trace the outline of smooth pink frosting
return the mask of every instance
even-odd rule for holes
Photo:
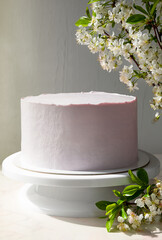
[[[71,93],[49,94],[27,97],[21,100],[21,125],[22,139],[21,143],[22,153],[22,166],[33,169],[42,168],[46,168],[58,170],[105,170],[126,167],[137,161],[137,101],[135,97],[131,96],[117,94],[98,92],[91,92],[87,93]]]

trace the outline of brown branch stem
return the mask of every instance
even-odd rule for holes
[[[160,47],[162,50],[162,47],[159,39],[157,33],[156,28],[154,24],[152,24],[153,29],[155,34],[155,36]]]
[[[108,37],[110,38],[110,35],[105,31],[104,30],[104,34]]]
[[[135,207],[136,203],[127,202],[128,205],[134,205]]]
[[[116,0],[113,0],[112,7],[113,8],[114,8],[116,4]]]
[[[155,26],[155,29],[157,33],[157,35],[161,43],[161,34],[159,32],[157,23],[155,17],[154,20],[152,23],[153,29]]]
[[[134,56],[135,55],[130,55],[131,60],[132,59],[139,69],[140,70],[142,70],[139,65]]]
[[[130,55],[131,60],[132,59],[139,69],[140,70],[142,70],[139,65],[134,56],[135,55]],[[129,33],[127,29],[125,29],[126,32],[129,36]]]
[[[160,34],[157,26],[155,26],[157,33],[160,41],[161,43],[161,34]]]

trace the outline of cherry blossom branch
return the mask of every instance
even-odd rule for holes
[[[139,65],[134,56],[135,55],[130,55],[131,60],[132,59],[139,69],[140,70],[142,70]]]

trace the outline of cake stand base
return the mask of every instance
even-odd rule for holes
[[[42,186],[38,185],[27,184],[20,190],[20,201],[22,208],[31,209],[38,212],[42,212],[48,215],[60,216],[67,217],[96,217],[103,216],[105,212],[103,212],[96,207],[95,204],[98,201],[105,200],[114,201],[114,194],[112,194],[112,190],[116,189],[120,191],[124,188],[120,187],[107,187],[101,188],[103,187],[97,188],[66,188]]]
[[[111,190],[117,189],[116,190],[122,191],[125,185],[127,185],[131,183],[130,179],[127,172],[121,173],[106,174],[96,175],[70,175],[41,173],[27,170],[20,168],[17,164],[17,153],[10,156],[3,161],[2,168],[3,174],[8,177],[26,182],[25,186],[21,189],[20,193],[20,197],[21,203],[24,208],[25,209],[29,208],[50,215],[68,217],[96,217],[104,215],[103,211],[101,211],[95,206],[95,202],[103,200],[114,201],[116,198]],[[154,156],[150,154],[146,153],[149,158],[149,163],[144,167],[148,174],[150,179],[151,179],[158,175],[160,168],[160,164],[158,159]]]

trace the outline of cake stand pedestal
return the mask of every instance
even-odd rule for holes
[[[124,188],[122,187],[131,183],[131,182],[127,172],[120,173],[106,174],[83,175],[61,174],[56,174],[37,172],[26,170],[22,168],[17,165],[17,159],[19,153],[15,153],[4,160],[2,166],[2,170],[4,175],[10,178],[22,181],[27,183],[20,191],[20,197],[21,203],[25,209],[29,208],[35,210],[40,211],[49,215],[61,216],[66,217],[92,217],[103,216],[103,212],[98,209],[94,204],[98,201],[105,200],[114,201],[115,197],[112,191],[115,189],[120,191]],[[154,156],[148,153],[144,153],[149,157],[149,162],[144,168],[148,173],[150,180],[159,174],[160,168],[160,164],[158,159]]]

